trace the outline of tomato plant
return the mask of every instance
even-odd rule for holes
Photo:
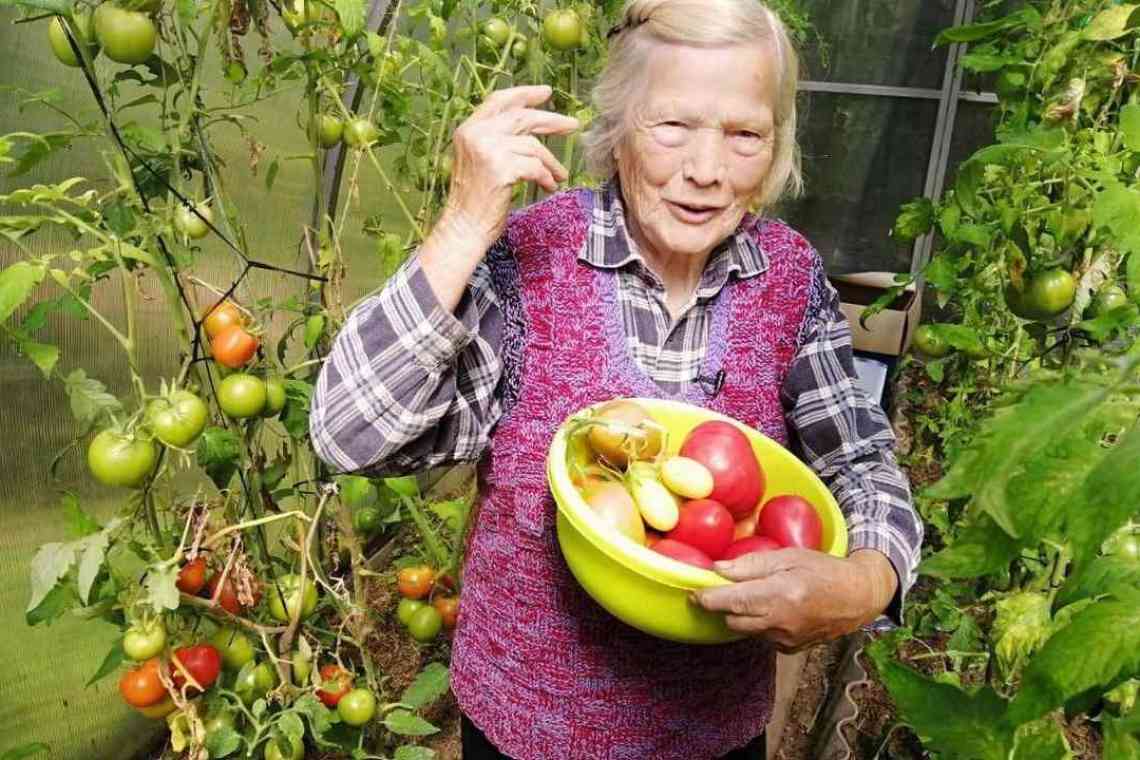
[[[108,58],[119,63],[132,64],[140,64],[146,61],[154,51],[157,39],[157,28],[151,19],[144,13],[122,9],[110,3],[103,3],[98,6],[94,14],[94,31],[100,45]]]
[[[262,662],[243,669],[238,675],[235,683],[234,690],[247,705],[266,695],[276,684],[275,672],[268,663]]]
[[[233,670],[238,670],[254,659],[255,653],[254,648],[248,636],[238,629],[231,627],[221,627],[210,639],[210,643],[218,650],[225,668]]]
[[[73,67],[79,67],[80,63],[69,41],[61,19],[57,17],[50,22],[48,29],[49,44],[55,57],[63,64]],[[72,15],[73,28],[78,36],[76,41],[85,46],[88,56],[93,60],[99,51],[99,44],[95,36],[92,17],[90,13],[78,11]]]
[[[457,597],[441,596],[433,599],[433,605],[440,615],[443,626],[448,629],[454,628],[457,623],[459,607],[459,600]]]
[[[225,414],[236,419],[245,419],[259,416],[265,411],[268,401],[268,392],[266,384],[263,380],[255,376],[243,373],[231,375],[223,380],[218,388],[217,395],[219,405]]]
[[[316,119],[314,128],[318,137],[319,144],[324,148],[330,148],[340,143],[341,141],[344,129],[344,124],[342,120],[331,114],[320,114]]]
[[[580,18],[575,11],[568,9],[561,9],[549,13],[544,20],[542,29],[543,39],[552,49],[563,52],[578,49],[583,43],[584,27]]]
[[[183,235],[192,240],[197,240],[205,237],[209,232],[209,225],[213,220],[213,216],[209,206],[202,203],[192,208],[188,206],[180,206],[175,213],[174,224],[176,230]]]
[[[432,606],[426,605],[413,613],[408,622],[407,627],[413,638],[422,643],[430,642],[437,637],[443,625],[443,619],[439,610]]]
[[[216,598],[219,606],[231,614],[240,615],[245,607],[255,604],[260,595],[259,589],[254,587],[254,602],[248,605],[243,603],[239,596],[237,588],[232,578],[228,577],[223,585],[221,581],[221,574],[215,574],[208,582],[206,589],[208,597],[212,599]]]
[[[417,611],[427,604],[423,601],[405,597],[400,600],[397,609],[397,616],[400,622],[406,626]]]
[[[203,326],[208,337],[213,338],[232,326],[243,326],[245,322],[245,317],[239,307],[231,301],[227,300],[217,305],[209,311],[203,320]]]
[[[198,644],[193,646],[183,647],[175,650],[172,655],[171,674],[175,686],[180,688],[183,684],[187,683],[187,675],[203,688],[208,688],[217,678],[221,670],[222,660],[219,651],[213,646],[209,644]]]
[[[343,136],[344,142],[354,148],[363,148],[375,142],[379,136],[379,130],[372,122],[366,119],[358,118],[349,121],[344,127]]]

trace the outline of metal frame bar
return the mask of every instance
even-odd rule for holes
[[[860,95],[884,97],[937,100],[943,97],[943,90],[936,89],[916,88],[842,82],[829,82],[809,80],[800,83],[799,89],[803,91],[851,95]]]

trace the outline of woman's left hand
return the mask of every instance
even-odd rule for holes
[[[707,610],[725,612],[727,625],[731,630],[772,640],[781,652],[790,653],[847,634],[875,620],[886,608],[894,597],[898,580],[892,565],[883,553],[871,550],[857,551],[844,560],[821,552],[796,549],[785,549],[746,555],[736,560],[716,563],[716,571],[735,583],[694,592],[694,600]]]

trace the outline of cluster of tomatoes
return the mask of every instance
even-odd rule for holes
[[[457,621],[459,605],[458,597],[454,595],[455,583],[449,575],[438,576],[432,568],[424,564],[402,568],[398,573],[398,588],[401,598],[397,611],[398,618],[415,640],[425,644],[435,639],[442,629],[453,629]]]
[[[823,525],[815,506],[797,495],[779,495],[765,501],[766,476],[747,436],[735,425],[718,420],[700,423],[687,434],[677,456],[662,456],[663,428],[635,401],[617,400],[602,406],[584,429],[586,446],[576,449],[586,457],[572,464],[572,476],[587,504],[616,532],[667,557],[711,570],[715,560],[734,559],[749,553],[786,548],[821,549]]]
[[[94,60],[101,50],[113,61],[131,65],[143,63],[154,53],[159,31],[151,15],[160,9],[159,0],[146,0],[127,9],[112,2],[103,2],[92,12],[77,8],[71,17],[71,28],[76,42],[90,60]],[[55,16],[48,27],[49,44],[56,58],[66,66],[80,67],[82,62],[70,42],[61,17]]]
[[[173,389],[150,402],[146,407],[143,426],[150,436],[120,428],[108,428],[97,434],[88,446],[87,457],[89,469],[98,481],[107,485],[134,488],[141,487],[153,471],[158,459],[158,450],[154,439],[169,447],[185,450],[193,445],[209,422],[209,409],[201,397],[186,389]],[[239,370],[228,375],[217,386],[217,398],[220,409],[229,417],[238,420],[256,417],[277,417],[286,406],[286,390],[282,380],[274,377],[266,379]],[[254,359],[259,345],[258,339],[247,330],[244,315],[234,303],[225,301],[213,309],[202,322],[215,360],[230,370],[242,368]]]

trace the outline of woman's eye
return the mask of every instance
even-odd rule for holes
[[[657,124],[653,129],[653,133],[656,139],[661,143],[667,146],[675,146],[684,142],[687,139],[688,129],[685,123],[677,121],[668,121]]]

